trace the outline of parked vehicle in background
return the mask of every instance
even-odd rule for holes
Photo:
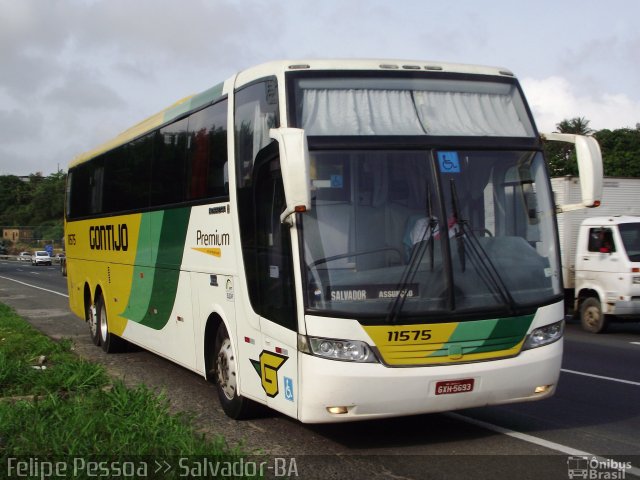
[[[31,262],[33,266],[42,265],[52,265],[52,259],[47,251],[35,251],[31,258]]]
[[[31,253],[27,252],[22,252],[17,256],[18,261],[31,261],[31,257],[32,257]]]
[[[640,318],[640,208],[640,178],[618,178],[610,177],[604,179],[601,205],[597,208],[567,209],[557,216],[562,262],[562,270],[567,308],[580,318],[583,328],[594,333],[604,332],[609,320],[618,319]],[[580,186],[578,177],[560,177],[551,180],[557,204],[570,204],[580,197]]]
[[[60,254],[59,257],[60,268],[62,276],[67,276],[66,256],[64,254]]]

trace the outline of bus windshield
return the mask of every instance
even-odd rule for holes
[[[510,313],[556,300],[561,292],[558,254],[555,245],[552,198],[541,153],[533,151],[440,149],[311,151],[312,191],[312,210],[301,216],[306,273],[307,307],[310,312],[329,312],[337,316],[386,316],[390,321],[399,316],[443,317],[452,313],[491,312]]]

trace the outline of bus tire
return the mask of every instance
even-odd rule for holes
[[[87,323],[88,323],[90,336],[95,346],[100,346],[100,335],[98,325],[97,314],[97,310],[94,305],[88,304],[86,306],[86,311],[85,315]]]
[[[214,344],[216,388],[221,406],[226,415],[237,420],[250,417],[252,408],[251,401],[243,397],[238,394],[238,375],[237,377],[238,366],[230,339],[226,327],[221,323],[217,331]]]
[[[124,340],[110,332],[108,326],[108,318],[106,309],[106,305],[102,296],[97,299],[96,303],[98,334],[100,338],[100,342],[102,349],[105,353],[114,353],[122,351],[124,344]]]
[[[602,311],[601,304],[598,298],[593,297],[589,297],[584,299],[580,307],[580,316],[583,329],[592,333],[601,333],[605,331],[607,326],[607,321],[605,316]]]

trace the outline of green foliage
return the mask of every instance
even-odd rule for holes
[[[49,395],[35,401],[1,402],[0,406],[1,430],[7,435],[4,450],[14,456],[36,454],[44,456],[87,456],[108,454],[111,459],[126,458],[139,455],[161,456],[180,455],[220,455],[229,452],[221,438],[208,441],[200,435],[193,435],[191,420],[187,415],[171,415],[168,401],[165,396],[156,394],[143,385],[130,389],[118,381],[110,390],[93,390],[83,395],[76,395],[65,398],[58,395]]]
[[[631,129],[625,128],[626,129],[607,130],[607,129],[596,132],[594,136],[598,141],[602,150],[605,176],[636,177],[640,177],[640,128]]]
[[[29,176],[29,181],[24,181],[16,176],[8,175],[0,176],[0,226],[35,226],[35,237],[38,238],[57,241],[63,237],[63,220],[66,173],[59,172],[45,177],[38,174]]]
[[[67,393],[102,387],[108,383],[107,375],[102,367],[82,360],[71,351],[70,341],[53,342],[30,326],[7,306],[0,304],[0,396],[42,395],[58,391]]]
[[[69,456],[90,459],[96,457],[116,462],[149,456],[162,458],[179,455],[215,457],[219,460],[237,461],[242,455],[241,450],[229,448],[221,437],[211,439],[196,431],[192,415],[171,413],[168,399],[143,385],[130,389],[118,381],[109,387],[110,380],[103,367],[80,359],[73,353],[71,341],[54,342],[31,327],[10,308],[0,303],[0,468],[4,468],[8,457],[34,456],[65,459]],[[153,478],[175,478],[174,474]]]

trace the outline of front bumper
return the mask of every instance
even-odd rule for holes
[[[378,364],[363,364],[328,360],[305,354],[300,354],[300,400],[299,419],[306,423],[338,422],[439,412],[476,407],[542,399],[553,395],[559,377],[563,348],[563,339],[552,344],[522,352],[516,357],[499,360],[444,366],[391,368]],[[463,379],[474,379],[474,391],[436,396],[436,382]],[[347,413],[333,414],[328,411],[328,407],[347,407]],[[552,385],[545,393],[534,393],[535,387]]]

